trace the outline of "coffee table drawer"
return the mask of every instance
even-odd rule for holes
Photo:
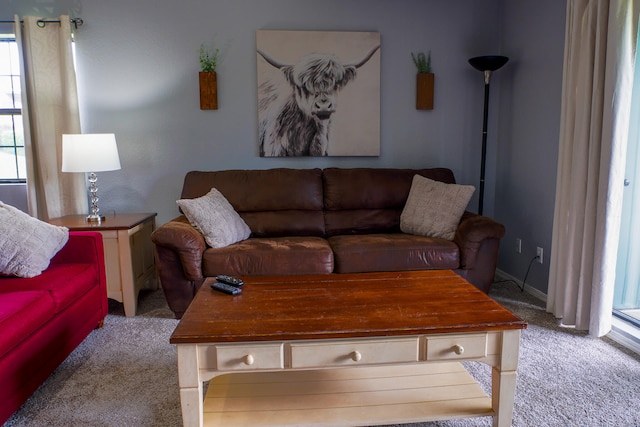
[[[242,370],[279,369],[283,369],[282,344],[263,344],[259,345],[216,345],[215,349],[216,353],[216,368],[221,371]]]
[[[306,368],[340,366],[350,366],[374,364],[409,362],[417,362],[419,352],[418,337],[392,339],[319,341],[291,344],[291,368]]]
[[[469,334],[467,335],[462,335],[426,337],[426,361],[474,359],[486,357],[487,353],[487,334]]]

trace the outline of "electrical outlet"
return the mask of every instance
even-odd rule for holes
[[[521,254],[522,248],[522,239],[518,238],[516,238],[515,245],[515,249],[516,253]]]
[[[537,262],[541,264],[543,264],[543,248],[539,247],[537,247],[537,253],[536,251],[537,257]]]

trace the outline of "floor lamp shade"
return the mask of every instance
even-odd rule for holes
[[[99,215],[97,188],[97,179],[95,172],[118,170],[121,168],[115,136],[114,134],[63,134],[62,139],[62,172],[78,172],[89,173],[89,192],[91,204],[91,214],[87,217],[87,221],[94,222],[100,222],[104,220],[103,216]]]
[[[487,134],[489,95],[490,79],[492,72],[504,66],[509,59],[504,56],[481,56],[468,59],[470,63],[476,69],[484,73],[484,82],[485,86],[484,97],[483,127],[482,140],[482,152],[480,181],[479,192],[479,199],[478,214],[483,215],[483,202],[484,194],[485,174],[486,156]]]
[[[478,57],[470,58],[469,63],[475,68],[480,71],[494,71],[500,68],[505,65],[508,60],[508,57],[502,56],[480,56]]]

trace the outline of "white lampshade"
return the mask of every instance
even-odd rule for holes
[[[121,167],[116,143],[115,134],[62,134],[62,172],[94,172],[118,170],[122,168]]]

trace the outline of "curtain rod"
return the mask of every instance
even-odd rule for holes
[[[38,26],[40,27],[44,27],[47,23],[60,23],[60,20],[50,19],[40,19],[36,21]],[[70,18],[70,21],[76,30],[79,26],[82,26],[84,22],[82,18]],[[0,23],[13,23],[16,21],[12,20],[0,20]],[[22,19],[20,22],[23,23]]]

